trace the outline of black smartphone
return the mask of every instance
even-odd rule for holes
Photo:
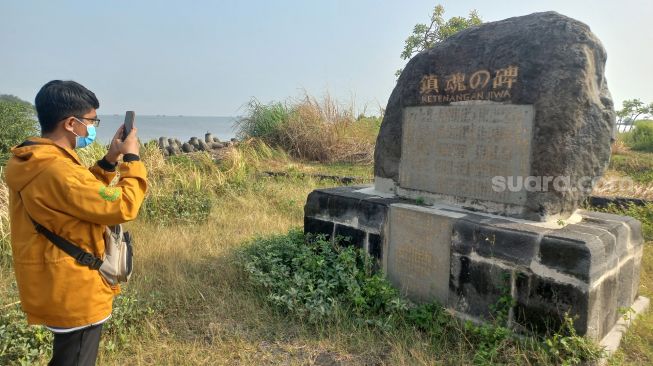
[[[124,126],[124,130],[122,140],[124,141],[129,133],[130,133],[133,127],[135,118],[135,112],[133,111],[127,111],[125,115]]]

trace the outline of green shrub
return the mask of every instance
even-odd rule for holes
[[[35,113],[33,108],[29,103],[5,100],[0,98],[0,126],[3,126],[0,129],[0,166],[5,165],[11,154],[10,150],[12,147],[21,143],[28,137],[38,134],[37,122],[35,119]]]
[[[587,338],[578,336],[575,329],[572,318],[566,315],[561,329],[550,337],[544,340],[544,346],[550,362],[557,365],[578,365],[585,361],[597,360],[605,355],[605,351]]]
[[[345,247],[320,238],[307,238],[298,230],[291,230],[289,234],[257,239],[244,252],[243,265],[251,280],[255,285],[263,289],[269,302],[280,309],[313,323],[332,320],[341,310],[361,320],[372,321],[376,318],[390,318],[394,312],[405,307],[405,303],[399,298],[396,290],[379,274],[372,274],[372,261],[361,251],[352,247]]]
[[[123,347],[129,343],[130,336],[142,333],[142,328],[147,317],[153,315],[160,306],[159,302],[139,299],[139,294],[131,291],[123,291],[121,294],[114,298],[112,315],[110,319],[104,324],[102,342],[104,348],[108,351],[115,351],[117,347]]]
[[[274,141],[278,141],[281,125],[289,120],[290,111],[287,106],[281,103],[271,103],[266,105],[261,103],[256,99],[252,99],[247,105],[247,117],[239,119],[237,123],[238,129],[238,134],[240,138],[260,138],[267,142]]]
[[[571,320],[567,318],[562,329],[551,332],[552,336],[545,338],[534,336],[524,337],[518,336],[503,325],[509,310],[514,304],[507,287],[507,294],[493,308],[496,312],[495,321],[479,325],[459,320],[438,303],[414,304],[401,298],[399,294],[381,274],[373,271],[370,260],[362,250],[340,245],[343,241],[330,242],[318,237],[305,236],[300,230],[291,230],[288,234],[256,239],[240,253],[239,260],[250,280],[261,291],[268,303],[285,313],[313,324],[328,322],[346,323],[347,319],[388,331],[424,332],[435,353],[443,353],[446,361],[447,347],[455,347],[457,352],[469,352],[469,359],[476,365],[488,365],[512,363],[517,356],[527,364],[540,364],[571,365],[598,359],[603,353],[592,341],[576,334]]]
[[[29,365],[41,360],[45,360],[50,357],[53,337],[51,332],[42,326],[28,326],[24,315],[17,304],[9,308],[3,308],[0,312],[0,365]]]
[[[17,303],[9,308],[3,308],[0,312],[0,365],[28,365],[48,360],[51,356],[51,351],[53,336],[47,328],[40,326],[28,326],[25,317]],[[119,347],[127,345],[134,335],[142,334],[142,330],[146,318],[161,308],[161,303],[157,301],[154,293],[147,299],[139,299],[138,294],[130,291],[124,291],[121,295],[117,296],[114,300],[111,318],[103,326],[102,346],[109,352],[115,351]]]
[[[495,365],[501,356],[509,346],[515,343],[514,334],[508,329],[502,326],[489,324],[476,325],[469,321],[465,322],[464,330],[467,338],[475,344],[475,348],[473,362],[476,365]]]
[[[647,120],[635,122],[635,127],[630,136],[629,137],[630,143],[633,150],[636,150],[649,152],[653,152],[653,121]]]

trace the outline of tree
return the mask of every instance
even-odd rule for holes
[[[624,100],[622,105],[622,109],[616,112],[618,119],[618,126],[624,126],[627,128],[624,132],[631,130],[635,124],[637,118],[641,117],[645,117],[649,115],[653,114],[653,102],[647,105],[646,105],[638,99],[633,99],[631,100]]]
[[[482,21],[476,10],[471,10],[467,18],[461,17],[453,17],[445,21],[443,17],[445,11],[443,5],[436,5],[431,15],[430,24],[416,24],[413,29],[413,33],[406,39],[404,49],[400,57],[405,60],[410,58],[415,54],[432,47],[454,34],[466,28],[482,24]],[[404,69],[400,69],[394,74],[398,77]]]
[[[20,99],[20,98],[13,95],[7,94],[0,94],[0,101],[4,101],[13,102],[29,106],[33,106],[30,102]]]
[[[24,141],[28,137],[38,134],[37,122],[35,118],[35,111],[33,106],[28,102],[23,101],[14,96],[0,95],[0,166],[3,166],[10,157],[10,149]]]

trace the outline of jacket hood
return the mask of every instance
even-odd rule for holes
[[[71,160],[71,162],[82,165],[77,154],[72,150],[56,145],[51,139],[37,137],[33,137],[21,144],[11,149],[12,156],[8,161],[5,172],[5,176],[7,184],[11,190],[20,191],[53,162],[54,160],[63,158]]]

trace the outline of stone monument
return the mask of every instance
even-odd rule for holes
[[[536,332],[558,329],[566,313],[573,317],[578,333],[600,341],[616,330],[621,308],[645,307],[649,300],[637,296],[643,244],[640,222],[632,218],[577,209],[609,162],[615,116],[604,73],[606,51],[585,24],[551,11],[503,20],[464,30],[434,47],[415,56],[404,69],[389,100],[375,150],[375,182],[373,187],[343,187],[317,190],[309,194],[305,208],[305,232],[345,237],[374,257],[391,282],[414,301],[438,301],[462,318],[482,321],[494,318],[491,309],[503,296],[510,295],[516,302],[509,312],[506,326]]]

